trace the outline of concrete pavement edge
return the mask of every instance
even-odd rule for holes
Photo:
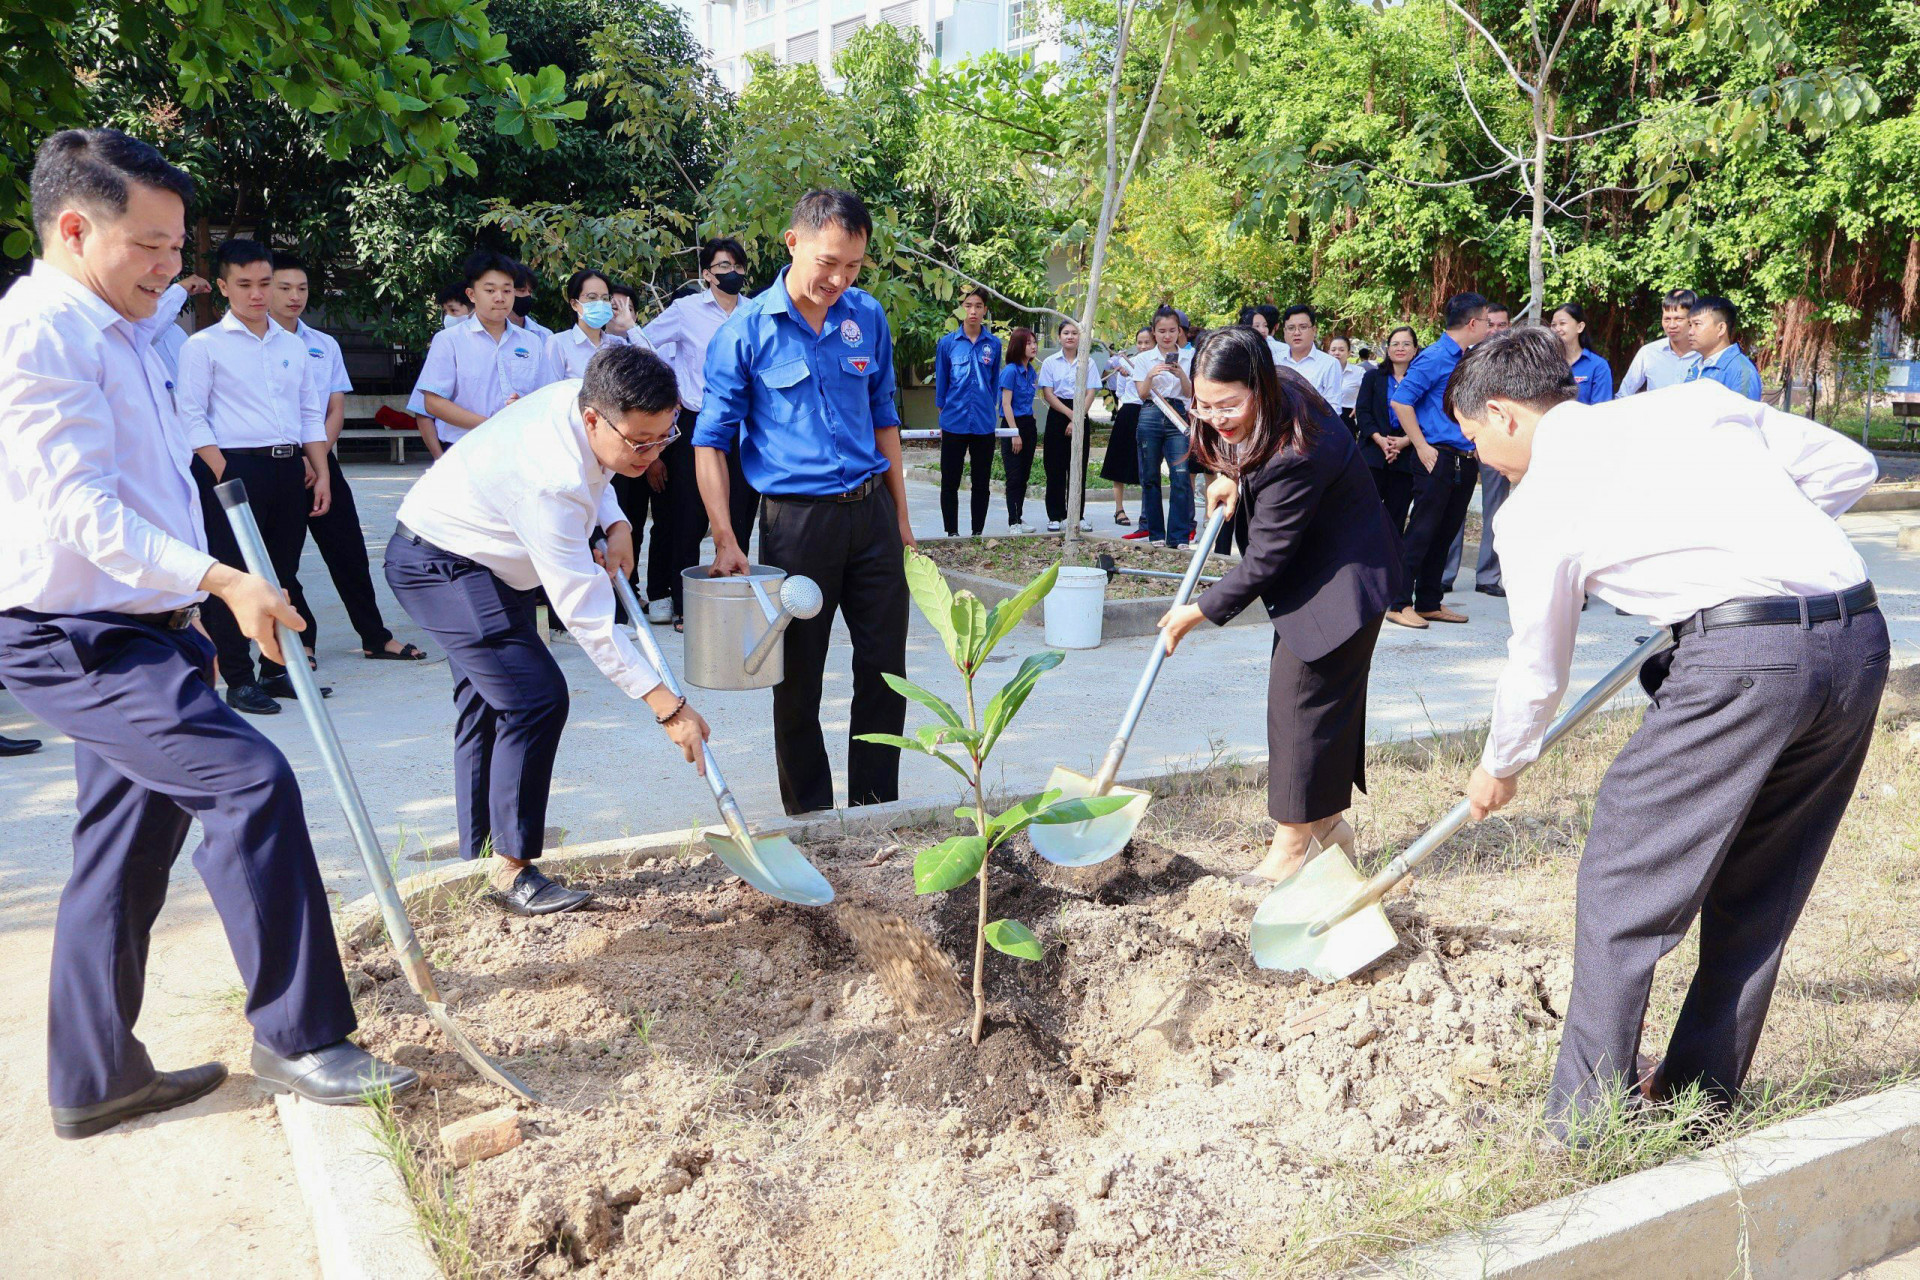
[[[401,1174],[383,1153],[371,1126],[371,1111],[362,1107],[332,1107],[310,1103],[288,1094],[276,1097],[276,1107],[294,1159],[297,1178],[311,1216],[324,1280],[440,1280],[443,1272],[420,1233]]]

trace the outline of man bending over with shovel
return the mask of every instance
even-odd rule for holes
[[[615,621],[615,593],[607,574],[631,574],[635,560],[632,532],[609,485],[613,474],[639,478],[679,432],[673,423],[679,404],[675,375],[655,353],[634,346],[607,344],[587,364],[584,379],[558,381],[520,398],[483,423],[421,477],[404,499],[386,552],[385,575],[403,609],[443,645],[454,682],[457,817],[462,858],[497,857],[494,884],[506,909],[520,915],[542,915],[580,907],[592,895],[556,884],[539,871],[553,766],[570,705],[565,677],[535,626],[535,593],[543,586],[563,624],[600,670],[631,697],[645,701],[668,736],[696,766],[708,726],[684,698],[672,695]],[[604,527],[608,546],[604,559],[589,546],[596,526]]]
[[[1830,430],[1702,381],[1596,406],[1579,405],[1560,345],[1543,328],[1500,333],[1464,357],[1448,389],[1449,406],[1484,461],[1515,483],[1495,522],[1513,628],[1484,755],[1467,788],[1476,820],[1511,802],[1519,770],[1532,761],[1566,686],[1584,593],[1672,628],[1677,643],[1641,669],[1651,708],[1601,783],[1578,873],[1573,988],[1547,1108],[1557,1133],[1580,1144],[1623,1095],[1656,1100],[1693,1084],[1731,1103],[1752,1063],[1787,938],[1808,896],[1862,767],[1889,665],[1889,636],[1861,559],[1835,521],[1875,480],[1872,455]],[[1636,1059],[1656,962],[1681,941],[1696,915],[1700,917],[1699,963],[1660,1063]]]

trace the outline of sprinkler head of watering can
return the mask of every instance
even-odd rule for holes
[[[1255,962],[1260,968],[1305,972],[1324,981],[1340,981],[1362,970],[1398,945],[1398,938],[1379,903],[1373,903],[1315,938],[1308,932],[1314,923],[1341,906],[1366,883],[1341,848],[1336,846],[1326,849],[1268,894],[1253,917],[1249,942]]]
[[[1106,790],[1107,795],[1128,797],[1128,803],[1114,812],[1080,822],[1032,825],[1026,831],[1036,852],[1049,862],[1065,866],[1086,866],[1104,861],[1125,849],[1143,817],[1151,794],[1141,790],[1115,785]],[[1063,801],[1094,796],[1096,783],[1091,777],[1057,766],[1048,779],[1045,790],[1059,790]]]
[[[781,611],[803,620],[813,618],[820,612],[824,604],[823,594],[817,583],[810,578],[798,575],[789,575],[782,583],[779,594]]]

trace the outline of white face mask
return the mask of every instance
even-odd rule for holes
[[[450,329],[464,322],[468,317],[451,314],[443,314],[443,329]]]

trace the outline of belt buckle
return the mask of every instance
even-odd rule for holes
[[[271,456],[277,459],[294,457],[298,451],[296,446],[289,444],[276,444],[271,447]]]
[[[200,613],[200,607],[195,604],[177,609],[166,615],[165,624],[168,630],[177,631],[184,630],[191,626]]]

